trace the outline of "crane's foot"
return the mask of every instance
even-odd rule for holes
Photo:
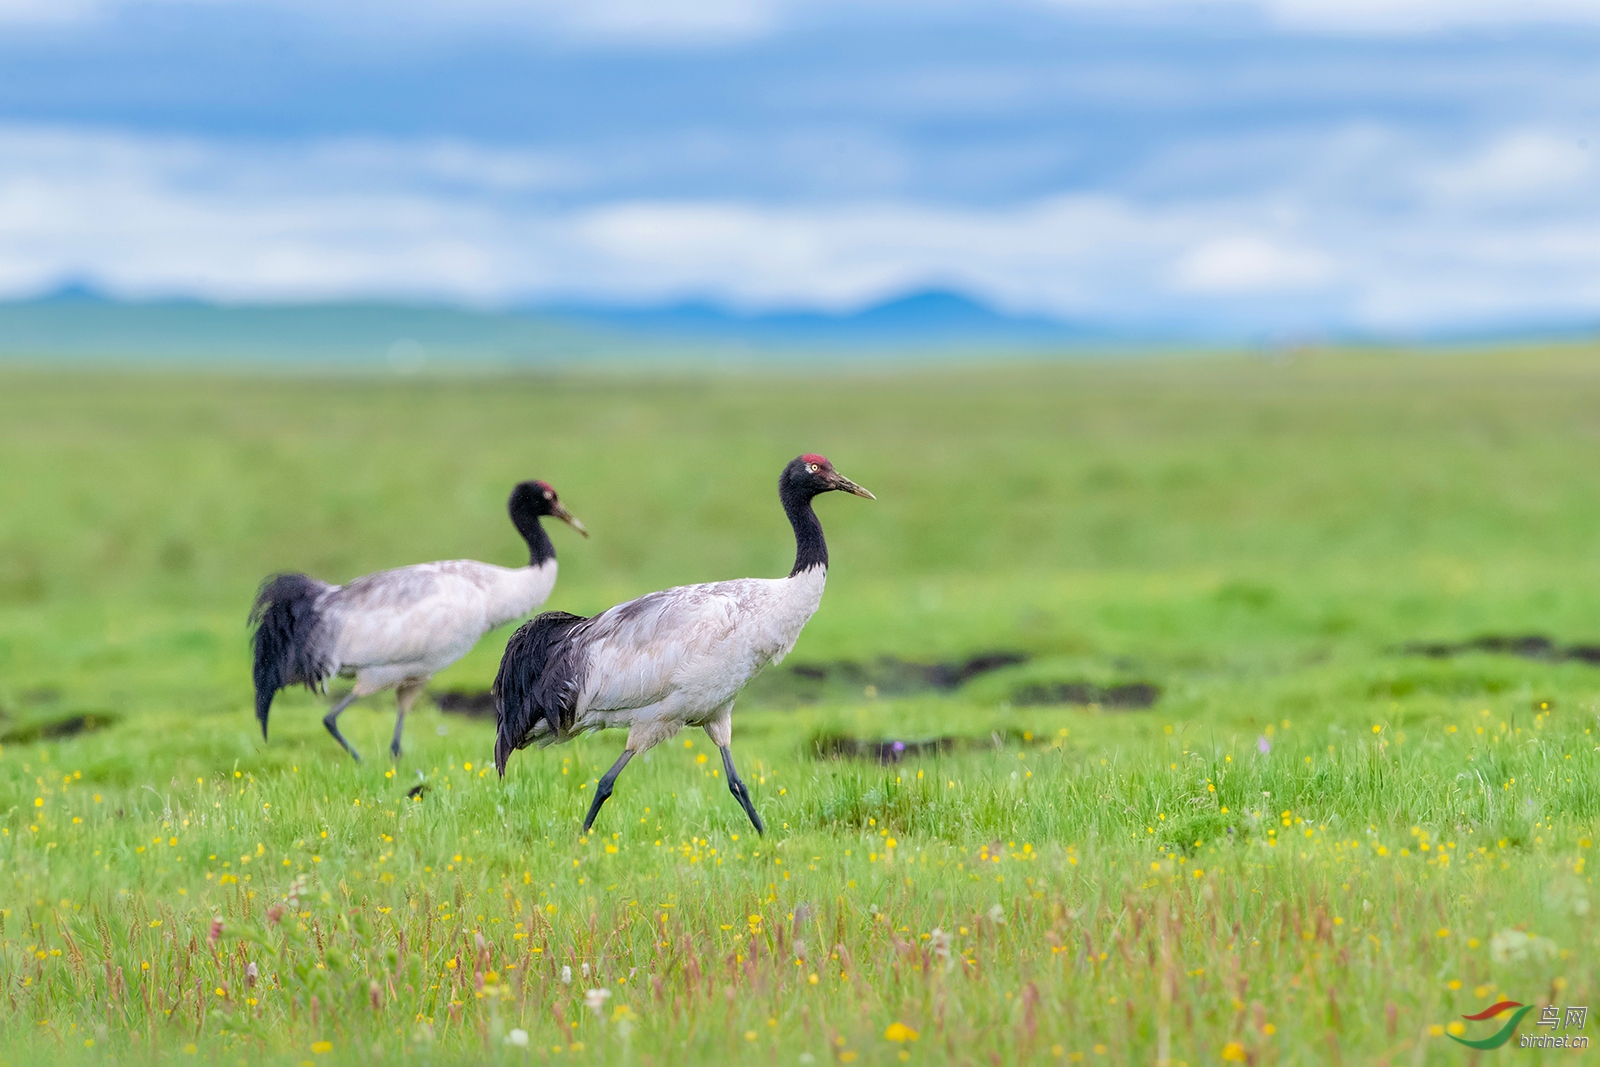
[[[598,782],[594,798],[588,810],[583,826],[583,833],[589,832],[601,807],[612,794],[615,781],[617,777],[625,767],[634,754],[631,750],[625,749],[614,764]]]
[[[357,693],[353,691],[337,703],[327,714],[323,720],[324,726],[333,737],[355,761],[360,762],[360,756],[342,735],[337,726],[338,716],[356,699]]]
[[[747,787],[736,771],[729,747],[721,747],[722,758],[730,792],[739,802],[759,834],[764,836],[766,830],[763,822],[756,810]]]
[[[349,744],[338,729],[334,716],[330,715],[324,719],[324,725],[333,737],[355,761],[359,763],[361,759],[358,752]]]

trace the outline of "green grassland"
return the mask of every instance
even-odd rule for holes
[[[1600,820],[1600,669],[1573,658],[1402,655],[1403,643],[1537,632],[1567,644],[1600,639],[1600,351],[1575,347],[1477,353],[1331,353],[1280,360],[1222,357],[848,372],[596,373],[407,381],[0,372],[0,1062],[429,1063],[1459,1063],[1476,1055],[1448,1036],[1487,1037],[1500,1022],[1460,1022],[1496,999],[1600,1008],[1600,908],[1586,864]],[[776,472],[798,451],[821,451],[880,498],[820,500],[833,560],[826,597],[789,663],[936,661],[1007,649],[1032,658],[947,692],[887,693],[840,685],[800,702],[782,671],[759,680],[735,715],[734,751],[772,832],[755,838],[701,733],[687,733],[630,766],[590,836],[578,832],[596,777],[621,747],[614,733],[515,755],[503,781],[489,767],[492,724],[418,705],[398,766],[385,757],[393,697],[358,704],[342,723],[367,762],[351,763],[319,726],[322,697],[284,693],[264,744],[252,718],[244,614],[261,575],[289,567],[337,580],[400,563],[460,557],[519,562],[503,501],[516,479],[547,478],[595,536],[554,529],[562,577],[548,607],[585,613],[668,584],[787,572],[793,544],[775,497]],[[1153,682],[1163,695],[1148,711],[1020,702],[1030,685]],[[894,765],[816,757],[815,738],[971,740]],[[508,633],[501,630],[435,681],[434,690],[486,688]],[[1490,1056],[1556,1059],[1512,1046]]]

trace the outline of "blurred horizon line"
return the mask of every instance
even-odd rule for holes
[[[668,301],[521,301],[493,304],[383,296],[306,300],[217,300],[190,296],[132,299],[114,294],[91,282],[76,279],[34,296],[0,300],[0,362],[35,360],[126,363],[229,364],[328,362],[352,368],[375,367],[405,374],[434,369],[642,360],[703,362],[736,359],[778,363],[801,353],[880,358],[1089,357],[1192,350],[1269,350],[1414,346],[1423,348],[1577,342],[1600,337],[1600,320],[1590,317],[1537,320],[1457,329],[1281,331],[1228,328],[1215,322],[1152,317],[1137,321],[1088,316],[1074,320],[1006,312],[956,287],[918,287],[844,311],[800,307],[748,312],[708,297]]]

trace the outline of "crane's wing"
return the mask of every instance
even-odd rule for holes
[[[418,565],[370,574],[330,591],[318,608],[328,625],[334,652],[342,666],[371,666],[425,661],[455,648],[470,648],[489,627],[483,586],[470,571],[470,560]]]
[[[710,657],[734,633],[748,607],[744,580],[680,587],[653,593],[619,605],[593,618],[575,631],[573,644],[580,647],[586,668],[576,704],[577,712],[626,710],[656,704],[671,694],[684,666]]]
[[[548,743],[570,736],[588,711],[627,711],[660,703],[688,681],[705,684],[705,672],[725,671],[741,685],[752,669],[744,642],[729,641],[761,590],[760,581],[747,579],[675,588],[642,596],[588,619],[561,612],[543,613],[517,630],[509,641],[494,686],[497,715],[496,763],[502,775],[509,753],[533,743]]]

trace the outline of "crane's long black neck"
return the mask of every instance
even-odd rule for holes
[[[529,567],[536,567],[555,559],[554,547],[542,525],[539,515],[520,511],[512,513],[513,523],[526,542],[529,552]]]
[[[780,497],[796,536],[796,558],[791,577],[814,567],[826,568],[828,564],[828,553],[822,526],[812,507],[813,494],[793,489],[786,483],[780,491]]]

